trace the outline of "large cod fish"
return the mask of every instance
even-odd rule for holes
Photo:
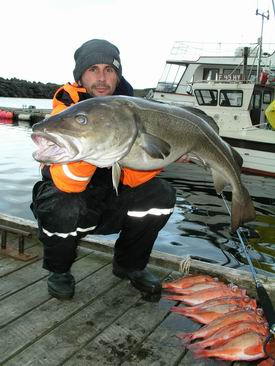
[[[234,233],[242,223],[255,219],[255,211],[250,197],[240,178],[240,164],[234,152],[228,144],[222,140],[214,126],[214,121],[204,114],[188,108],[182,108],[150,101],[140,98],[121,96],[108,96],[92,98],[76,104],[56,115],[50,117],[34,125],[32,136],[33,141],[38,145],[38,149],[33,155],[34,159],[45,164],[74,162],[82,160],[90,163],[98,167],[113,167],[113,182],[115,189],[119,182],[121,166],[137,170],[153,170],[162,168],[174,162],[184,155],[201,161],[203,165],[211,169],[215,188],[218,194],[222,192],[225,186],[230,185],[232,190],[231,229]]]

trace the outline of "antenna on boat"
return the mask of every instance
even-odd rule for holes
[[[267,12],[260,13],[257,7],[256,11],[256,15],[260,15],[262,17],[261,30],[261,34],[260,38],[258,38],[259,51],[258,52],[258,58],[257,75],[257,82],[261,81],[260,80],[261,65],[262,51],[263,37],[263,33],[264,19],[265,17],[268,21],[269,19],[269,10],[265,11]]]

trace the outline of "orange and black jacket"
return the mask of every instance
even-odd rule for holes
[[[63,164],[51,164],[50,167],[45,167],[41,170],[44,177],[51,178],[57,188],[64,192],[75,193],[84,191],[91,180],[97,168],[97,167],[89,163],[82,161]],[[87,99],[91,97],[83,87],[79,87],[76,82],[72,84],[67,83],[57,90],[53,98],[53,106],[52,115],[56,114],[62,111],[68,107],[76,103]],[[122,184],[127,185],[131,187],[135,187],[155,177],[161,170],[147,171],[139,171],[126,168],[122,168],[121,180]],[[133,95],[133,90],[130,84],[126,81],[123,77],[114,94],[117,95]]]

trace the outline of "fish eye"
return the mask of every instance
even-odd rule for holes
[[[80,124],[87,124],[88,120],[86,115],[84,114],[79,114],[75,116],[75,120]]]

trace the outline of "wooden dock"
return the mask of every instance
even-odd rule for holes
[[[61,365],[72,366],[101,365],[145,366],[234,365],[245,365],[249,363],[238,362],[233,363],[208,359],[194,360],[191,352],[187,351],[176,336],[179,332],[196,330],[200,325],[178,314],[172,313],[168,310],[176,303],[156,296],[151,298],[145,296],[131,286],[128,281],[119,279],[112,274],[112,257],[108,245],[103,245],[104,251],[95,250],[87,241],[85,246],[80,246],[78,258],[71,269],[77,281],[74,299],[67,301],[60,301],[50,296],[47,291],[47,271],[42,269],[42,246],[33,234],[25,240],[25,253],[37,256],[28,261],[22,261],[1,255],[0,261],[0,365],[17,366]],[[163,279],[178,276],[179,272],[174,271],[170,265],[159,267],[151,264],[151,269]],[[8,234],[8,244],[9,248],[17,246],[17,237],[13,234]]]
[[[12,112],[13,114],[13,118],[12,120],[16,122],[19,121],[24,121],[29,122],[30,126],[42,120],[50,115],[51,111],[50,109],[32,108],[25,108],[5,107],[0,107],[1,111]],[[1,123],[1,118],[0,121]]]

